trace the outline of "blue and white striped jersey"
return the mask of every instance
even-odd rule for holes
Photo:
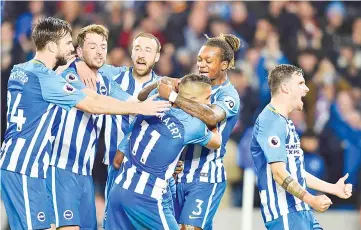
[[[124,136],[129,130],[129,126],[135,116],[129,115],[105,115],[105,131],[104,135],[105,145],[105,151],[103,161],[104,164],[109,165],[109,162],[112,162],[116,152],[118,146],[122,140]],[[120,85],[121,89],[125,91],[131,95],[137,97],[140,91],[149,83],[157,80],[160,78],[153,71],[151,79],[147,82],[143,84],[137,82],[134,78],[132,74],[132,68],[124,67],[117,67],[106,65],[101,69],[106,68],[111,70],[113,74],[113,79]]]
[[[279,184],[274,181],[269,163],[284,161],[287,165],[287,170],[295,180],[306,189],[304,162],[304,158],[303,151],[300,147],[300,140],[296,132],[293,122],[281,115],[269,104],[261,113],[255,123],[251,144],[251,151],[257,173],[258,181],[258,185],[261,201],[261,209],[264,222],[268,222],[286,214],[292,212],[306,210],[311,210],[308,205],[283,189]]]
[[[240,105],[239,96],[236,90],[228,79],[221,85],[213,86],[212,91],[211,102],[224,110],[226,114],[226,118],[216,126],[221,136],[222,143],[220,148],[216,150],[210,150],[199,145],[189,145],[182,158],[184,162],[184,170],[178,176],[178,182],[190,183],[199,181],[213,183],[219,183],[226,180],[226,172],[223,163],[223,158],[226,152],[225,146],[238,119],[239,107]]]
[[[70,111],[60,110],[57,115],[56,119],[60,122],[57,128],[53,133],[55,140],[53,146],[53,152],[50,164],[62,169],[68,170],[81,175],[92,175],[92,169],[94,164],[95,156],[97,149],[98,140],[103,122],[104,115],[94,115],[72,108]],[[104,70],[98,72],[97,93],[107,96],[110,96],[120,100],[127,100],[130,96],[130,95],[121,90],[119,86],[112,79],[112,72]],[[76,88],[83,89],[84,85],[79,79],[74,62],[69,68],[62,73],[62,76],[71,84]]]
[[[182,110],[177,108],[173,108],[159,116],[148,116],[138,115],[135,120],[131,132],[130,137],[125,139],[121,144],[119,150],[124,151],[127,158],[122,165],[115,182],[124,188],[131,190],[137,193],[152,197],[156,199],[162,199],[162,195],[166,192],[169,180],[172,176],[182,151],[187,144],[197,143],[204,146],[209,143],[212,135],[204,123],[186,113]],[[124,142],[129,143],[124,146]]]
[[[69,110],[84,98],[85,94],[76,89],[60,76],[53,71],[49,69],[41,62],[34,59],[28,62],[16,65],[13,68],[8,82],[7,103],[7,129],[5,133],[5,139],[1,149],[0,166],[2,169],[24,174],[31,177],[45,178],[50,161],[51,145],[52,140],[51,134],[56,114],[58,110],[62,110],[57,105],[61,106],[64,110]]]

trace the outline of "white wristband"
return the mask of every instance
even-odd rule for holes
[[[169,101],[173,103],[174,103],[178,95],[176,92],[172,91],[171,92],[169,96]]]

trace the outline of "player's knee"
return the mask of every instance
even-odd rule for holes
[[[181,230],[203,230],[201,228],[189,225],[183,225],[182,223],[181,228]]]

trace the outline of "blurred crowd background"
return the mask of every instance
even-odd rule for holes
[[[303,69],[305,79],[310,91],[304,99],[304,111],[292,113],[291,117],[301,138],[301,144],[305,154],[306,170],[323,179],[334,183],[348,171],[350,175],[348,182],[354,184],[354,196],[349,200],[341,200],[331,196],[334,204],[331,208],[346,209],[359,209],[361,189],[361,60],[361,2],[285,2],[154,2],[104,2],[77,1],[57,2],[2,2],[1,41],[1,49],[2,113],[5,114],[6,92],[5,87],[12,65],[32,59],[34,52],[34,47],[30,39],[31,25],[40,18],[46,16],[54,16],[64,19],[72,25],[74,39],[80,28],[92,23],[103,24],[110,30],[107,63],[115,65],[131,65],[130,54],[132,37],[142,30],[154,34],[162,44],[161,57],[155,68],[156,74],[164,76],[181,77],[185,74],[196,71],[196,59],[198,51],[207,38],[217,36],[222,33],[231,33],[237,35],[243,41],[243,47],[236,55],[236,68],[229,72],[229,77],[239,93],[241,108],[239,119],[227,148],[228,152],[225,159],[229,180],[228,190],[223,202],[223,206],[242,206],[243,169],[253,167],[249,149],[253,123],[257,116],[270,99],[270,91],[267,84],[267,73],[273,66],[283,63],[295,64]],[[101,164],[102,147],[100,147],[94,174],[100,201],[106,176],[105,167]],[[256,189],[255,194],[255,206],[259,206],[258,193]]]

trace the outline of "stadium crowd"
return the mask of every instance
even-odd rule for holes
[[[235,128],[225,161],[228,172],[230,187],[228,201],[236,206],[241,206],[242,169],[253,166],[249,148],[254,120],[270,99],[270,92],[267,82],[267,72],[275,65],[285,63],[295,64],[303,69],[306,82],[311,91],[304,99],[305,106],[303,112],[293,112],[292,119],[301,138],[301,144],[305,154],[305,162],[307,171],[321,178],[334,183],[347,172],[351,175],[348,180],[354,187],[354,195],[349,201],[330,197],[334,204],[331,208],[359,208],[361,189],[361,35],[361,2],[355,2],[172,2],[104,2],[79,2],[75,1],[53,2],[32,2],[2,2],[1,47],[2,114],[6,114],[6,92],[5,87],[12,65],[32,59],[35,50],[30,37],[32,23],[45,16],[56,16],[69,22],[72,26],[74,35],[84,26],[93,23],[102,24],[110,30],[108,45],[108,63],[118,66],[131,64],[129,49],[133,36],[141,31],[153,33],[162,43],[161,57],[155,68],[156,73],[161,76],[182,76],[196,70],[195,64],[198,51],[207,38],[217,36],[222,33],[233,33],[242,39],[243,46],[236,56],[236,68],[229,72],[229,78],[237,89],[241,102],[241,110],[238,123]],[[95,165],[94,179],[99,186],[98,191],[102,193],[106,178],[105,168],[101,162],[102,156],[98,156]],[[3,117],[2,134],[5,128],[5,117]],[[260,202],[255,195],[256,205]]]

